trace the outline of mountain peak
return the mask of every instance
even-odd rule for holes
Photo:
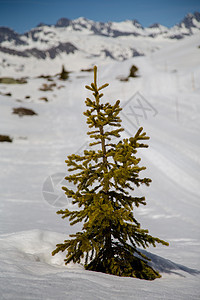
[[[26,43],[22,40],[21,39],[19,34],[14,31],[14,30],[7,27],[0,27],[0,43],[5,42],[3,41],[12,42],[14,41],[14,44],[17,45],[25,45]]]
[[[80,17],[74,20],[77,20],[75,21],[84,22],[88,22],[90,20],[84,17]]]
[[[55,25],[57,27],[68,27],[71,23],[72,21],[70,19],[66,18],[62,17],[64,18],[60,18]]]
[[[184,26],[183,25],[188,29],[197,27],[195,23],[198,22],[200,22],[200,12],[196,12],[192,13],[188,13],[178,25],[180,27]]]
[[[118,22],[98,22],[82,17],[72,20],[63,17],[58,20],[55,25],[48,25],[41,22],[38,26],[23,34],[19,34],[7,27],[0,27],[0,54],[13,56],[14,55],[23,58],[33,57],[44,60],[48,58],[53,59],[57,57],[65,57],[65,55],[79,55],[84,57],[100,57],[121,60],[132,58],[132,57],[145,54],[139,45],[137,50],[131,46],[133,37],[148,38],[175,39],[177,40],[195,34],[199,34],[200,30],[200,12],[188,13],[181,22],[170,29],[158,23],[155,23],[148,27],[144,27],[135,19]],[[127,39],[127,45],[123,44],[118,38],[122,37]],[[92,41],[87,48],[86,39]],[[109,43],[104,39],[109,37]]]
[[[199,23],[200,21],[200,12],[194,12],[194,14],[193,14],[195,18]]]
[[[160,24],[159,23],[155,23],[151,25],[147,28],[159,28],[160,26]]]
[[[143,30],[143,27],[138,20],[134,19],[133,18],[132,23],[133,25],[138,28],[142,28]]]

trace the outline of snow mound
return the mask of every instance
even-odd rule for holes
[[[60,252],[54,256],[50,255],[55,248],[56,244],[64,241],[67,237],[66,235],[53,232],[35,229],[35,230],[24,231],[10,234],[5,234],[0,236],[0,255],[4,265],[8,264],[9,269],[15,271],[19,271],[23,269],[26,273],[35,274],[39,272],[45,274],[57,272],[61,271],[62,272],[67,270],[65,269],[83,269],[82,264],[75,264],[71,263],[66,266],[64,262],[65,254]],[[157,270],[162,273],[174,274],[182,276],[181,270],[182,271],[195,275],[200,273],[199,271],[192,269],[186,267],[159,256],[143,250],[141,250],[147,257],[151,259],[150,265]]]
[[[64,261],[65,253],[59,253],[55,256],[50,255],[55,248],[56,244],[61,242],[68,237],[62,234],[54,233],[56,232],[45,231],[34,229],[36,230],[25,231],[9,234],[5,234],[0,236],[0,257],[3,265],[7,264],[9,266],[5,269],[8,271],[8,269],[15,271],[26,271],[26,273],[33,273],[37,274],[38,270],[44,274],[55,272],[57,272],[56,268],[62,270],[63,266],[65,271],[66,267]],[[74,268],[83,268],[77,265],[73,265]],[[69,264],[67,268],[71,268],[73,266]]]

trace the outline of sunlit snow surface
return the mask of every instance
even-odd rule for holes
[[[199,172],[200,162],[200,138],[199,134],[200,124],[200,93],[199,36],[193,36],[180,41],[172,42],[151,54],[122,62],[107,60],[104,64],[96,62],[99,68],[99,84],[109,82],[110,86],[105,90],[105,101],[113,102],[120,98],[123,109],[122,117],[124,130],[123,137],[128,137],[136,132],[136,128],[142,125],[150,137],[149,148],[141,150],[138,155],[142,158],[142,164],[148,167],[144,174],[153,180],[149,188],[142,187],[134,192],[138,195],[146,195],[147,206],[135,209],[136,219],[141,222],[142,228],[148,228],[151,234],[170,242],[170,247],[159,246],[146,249],[154,267],[161,272],[163,278],[150,282],[129,278],[122,278],[84,270],[81,265],[73,265],[65,266],[63,260],[66,254],[60,253],[52,258],[51,253],[57,243],[63,242],[69,234],[78,230],[80,226],[70,227],[66,220],[62,220],[55,212],[60,208],[49,204],[44,198],[42,193],[44,181],[53,174],[66,173],[65,159],[69,154],[82,151],[87,143],[87,128],[83,114],[85,107],[84,99],[91,94],[83,87],[93,81],[92,73],[78,72],[87,62],[76,59],[72,63],[74,70],[70,75],[70,80],[65,82],[54,79],[57,85],[52,91],[43,92],[38,89],[48,80],[35,78],[31,74],[26,85],[0,85],[0,134],[7,134],[13,137],[13,143],[0,143],[0,299],[157,299],[200,299],[200,260],[199,256],[200,238],[200,224],[199,220],[200,206]],[[39,115],[20,117],[11,113],[12,109],[21,106],[32,109]],[[127,76],[132,63],[139,67],[139,77],[122,83],[118,78]],[[49,102],[40,101],[39,97],[47,97]],[[10,98],[3,95],[9,92],[13,94]],[[66,207],[72,207],[66,199]],[[140,104],[147,109],[142,110]]]

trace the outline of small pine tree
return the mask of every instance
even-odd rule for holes
[[[135,197],[130,195],[129,191],[142,184],[149,185],[151,181],[149,178],[140,178],[139,173],[146,168],[139,166],[140,158],[136,157],[137,149],[148,147],[143,141],[149,139],[141,127],[133,137],[121,140],[116,144],[112,143],[111,137],[119,138],[122,130],[120,117],[118,116],[121,110],[119,99],[113,106],[109,103],[104,104],[100,101],[103,95],[100,91],[109,85],[105,84],[98,88],[97,85],[97,68],[94,66],[94,83],[85,87],[93,93],[94,101],[88,98],[86,100],[86,104],[88,109],[84,114],[87,118],[87,123],[93,130],[88,132],[89,137],[94,140],[90,145],[99,145],[99,150],[85,150],[83,156],[73,154],[68,156],[66,162],[72,174],[66,177],[66,181],[73,182],[77,187],[77,191],[63,187],[67,196],[73,199],[72,204],[78,204],[80,210],[71,211],[67,209],[56,212],[62,215],[62,218],[69,218],[71,226],[82,221],[83,224],[82,231],[70,235],[71,239],[65,240],[63,244],[58,244],[56,249],[51,253],[54,255],[60,251],[67,251],[65,262],[67,264],[71,261],[75,263],[80,263],[81,259],[85,258],[85,268],[89,270],[93,270],[115,275],[134,277],[151,280],[160,277],[160,274],[151,268],[147,262],[149,259],[141,253],[138,247],[142,246],[143,248],[160,243],[164,245],[169,245],[165,242],[148,234],[148,230],[142,229],[139,223],[135,218],[133,214],[133,206],[146,205],[145,197]]]
[[[62,67],[62,70],[60,74],[60,79],[63,80],[67,80],[69,76],[69,72],[65,70],[64,64]]]
[[[137,74],[136,74],[138,71],[138,67],[134,65],[133,64],[130,70],[129,76],[127,77],[137,77]]]

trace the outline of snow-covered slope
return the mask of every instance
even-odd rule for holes
[[[146,56],[140,56],[121,61],[99,58],[94,56],[86,59],[80,53],[74,52],[75,61],[69,53],[65,58],[73,72],[69,74],[69,80],[64,82],[59,80],[57,75],[51,78],[36,78],[35,74],[54,74],[58,73],[62,59],[37,60],[30,57],[25,71],[15,72],[20,76],[30,73],[26,84],[16,85],[0,84],[0,133],[13,137],[13,143],[0,143],[0,291],[1,299],[109,299],[186,299],[200,299],[200,258],[199,254],[200,238],[199,232],[200,192],[199,188],[200,146],[199,130],[200,126],[200,108],[199,95],[200,91],[199,34],[195,34],[180,40],[168,40],[154,39],[138,37],[137,45],[146,51]],[[83,87],[93,80],[91,72],[81,72],[80,68],[89,67],[94,63],[98,64],[99,76],[99,84],[109,82],[110,86],[105,90],[105,100],[114,101],[120,98],[123,109],[121,116],[125,130],[122,137],[128,137],[136,132],[136,128],[143,126],[150,138],[150,148],[141,150],[139,155],[142,159],[141,164],[147,166],[146,173],[153,181],[149,188],[142,187],[136,190],[137,195],[146,195],[147,206],[135,209],[135,216],[144,228],[148,228],[151,234],[170,242],[170,247],[159,247],[147,249],[155,268],[161,272],[162,278],[152,282],[148,282],[131,278],[123,278],[83,270],[81,265],[63,266],[64,252],[52,257],[51,252],[57,243],[62,242],[70,234],[80,229],[78,225],[70,227],[67,221],[56,215],[60,202],[47,201],[42,192],[47,179],[59,174],[66,174],[65,158],[69,154],[82,151],[88,142],[87,128],[83,114],[85,107],[84,99],[91,94]],[[12,113],[13,109],[19,107],[33,109],[38,115],[20,117]],[[138,77],[123,81],[118,78],[128,76],[132,63],[139,68]],[[125,48],[131,42],[126,37],[120,37],[119,41]],[[113,38],[98,36],[97,43],[106,39],[111,46]],[[1,70],[2,74],[12,75],[12,68],[7,67]],[[92,37],[85,42],[85,47],[92,47]],[[44,91],[44,84],[48,85],[53,84],[50,91]],[[76,47],[75,40],[79,36],[72,35],[70,40]],[[55,192],[56,197],[63,194],[59,187]],[[70,202],[66,199],[65,207],[71,207]],[[60,33],[65,30],[59,26]],[[154,47],[154,53],[148,48]],[[39,98],[48,98],[48,102]],[[93,51],[97,52],[95,43]]]

